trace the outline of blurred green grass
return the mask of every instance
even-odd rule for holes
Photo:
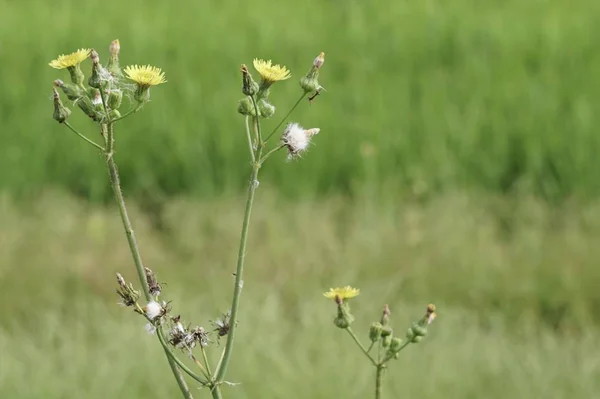
[[[153,101],[143,112],[120,126],[118,156],[129,194],[148,202],[162,201],[164,195],[185,194],[208,196],[237,191],[245,185],[247,158],[241,118],[235,111],[240,94],[239,65],[259,56],[290,66],[294,79],[277,85],[272,96],[279,113],[266,125],[272,128],[299,95],[298,81],[320,50],[328,54],[320,82],[327,90],[312,107],[305,103],[293,117],[304,125],[322,127],[322,133],[304,162],[265,168],[263,177],[289,196],[311,196],[324,193],[357,194],[366,186],[385,195],[428,194],[465,187],[495,192],[525,192],[551,201],[598,195],[600,186],[594,169],[600,145],[597,133],[600,87],[600,54],[594,33],[600,12],[600,3],[591,0],[557,1],[380,1],[367,3],[356,1],[253,2],[181,1],[174,8],[161,1],[100,2],[51,1],[1,3],[2,66],[0,76],[4,87],[0,102],[3,144],[0,160],[0,188],[28,196],[51,184],[95,200],[111,198],[101,161],[51,119],[50,82],[66,75],[46,66],[56,55],[86,46],[98,48],[105,60],[108,43],[116,37],[122,41],[122,64],[151,63],[164,68],[170,83],[153,90]],[[94,136],[92,124],[79,115],[72,119],[76,126]]]
[[[411,321],[420,317],[429,301],[437,304],[440,314],[423,343],[408,349],[387,375],[387,396],[470,398],[594,397],[599,388],[600,366],[596,352],[600,321],[600,298],[597,293],[600,219],[599,205],[571,206],[560,211],[534,199],[511,200],[460,193],[425,204],[407,203],[404,207],[382,206],[367,200],[351,204],[341,199],[291,201],[260,187],[251,231],[239,335],[229,380],[243,384],[228,390],[228,397],[245,398],[312,397],[371,397],[373,372],[346,335],[332,325],[336,306],[321,296],[331,285],[359,285],[363,293],[353,301],[356,331],[365,339],[368,325],[379,317],[383,303],[389,303],[396,333],[402,335]],[[0,217],[4,222],[0,234],[0,397],[14,398],[115,397],[177,397],[176,389],[156,341],[145,333],[141,318],[118,306],[113,281],[116,270],[133,280],[135,275],[116,209],[104,209],[59,193],[47,193],[37,202],[25,207],[6,197],[0,203]],[[142,211],[133,207],[136,232],[147,265],[165,282],[165,299],[173,300],[174,315],[181,313],[185,321],[206,326],[228,308],[243,204],[242,198],[228,197],[218,200],[172,200],[163,212],[161,232]],[[214,360],[221,348],[210,349]],[[506,213],[515,219],[507,223]]]

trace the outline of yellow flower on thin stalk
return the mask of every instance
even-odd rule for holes
[[[255,68],[261,76],[264,84],[267,87],[276,82],[288,79],[291,77],[291,72],[284,66],[278,65],[272,65],[271,59],[267,61],[260,59],[254,59],[253,64]]]
[[[164,72],[159,68],[148,65],[141,66],[137,65],[125,67],[124,71],[127,77],[128,78],[137,84],[137,89],[134,97],[138,103],[146,103],[149,99],[149,88],[167,82]]]
[[[51,61],[49,64],[52,68],[59,69],[67,69],[71,77],[72,82],[78,86],[82,87],[84,76],[83,72],[81,70],[80,65],[83,61],[89,57],[91,49],[80,49],[73,53],[60,55],[57,59]]]
[[[360,289],[354,288],[350,286],[339,288],[332,288],[327,292],[324,293],[324,296],[329,299],[334,299],[339,298],[343,301],[357,296],[360,294]]]
[[[57,59],[51,61],[49,64],[52,68],[59,69],[65,69],[71,67],[75,67],[88,58],[91,50],[83,48],[85,49],[80,49],[73,53],[60,55]]]

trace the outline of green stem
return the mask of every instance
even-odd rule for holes
[[[132,226],[126,207],[120,184],[118,169],[113,156],[114,134],[114,127],[112,123],[101,125],[102,134],[106,139],[107,147],[105,151],[105,156],[109,172],[109,176],[112,188],[119,210],[130,249],[142,288],[147,301],[153,300],[149,290],[141,257]],[[169,362],[170,367],[184,398],[189,399],[194,399],[181,373],[176,364],[178,361],[168,348],[162,337],[162,331],[158,335]]]
[[[165,352],[169,360],[172,361],[184,371],[193,379],[203,385],[209,385],[208,381],[204,380],[198,376],[192,371],[171,352],[165,349]],[[168,345],[164,337],[163,332],[160,326],[156,330],[158,338],[160,342],[163,346],[163,348]],[[186,389],[189,391],[186,385]]]
[[[261,165],[274,153],[285,147],[286,146],[282,145],[271,150],[259,160],[259,164],[261,164]]]
[[[256,132],[256,140],[257,148],[262,146],[263,145],[260,127],[259,119],[260,115],[258,110],[257,103],[254,97],[255,96],[250,96],[251,100],[252,101],[256,116],[254,117],[253,118],[255,122]]]
[[[200,347],[204,363],[206,369],[209,376],[212,376],[212,373],[205,349],[204,348],[201,344]]]
[[[103,107],[107,120],[108,125],[111,125],[112,123],[108,110],[107,102],[106,99],[104,89],[101,84],[101,87],[97,90],[99,90],[102,102]]]
[[[67,122],[65,121],[62,123],[70,129],[70,130],[76,134],[85,141],[100,150],[104,153],[105,149],[100,145],[88,138],[84,135],[80,133]]]
[[[216,370],[215,379],[216,382],[222,382],[225,375],[232,352],[236,329],[237,319],[243,281],[242,279],[249,225],[252,207],[257,186],[256,183],[260,166],[261,165],[254,163],[250,179],[241,236],[237,262],[235,284],[231,310],[230,327],[228,334],[226,346],[223,355],[222,361],[218,370]],[[258,153],[260,157],[260,149]]]
[[[378,364],[370,355],[358,338],[355,334],[350,327],[348,327],[345,329],[362,351],[369,359],[373,365],[377,366]]]
[[[381,399],[381,392],[383,376],[383,372],[385,368],[385,366],[381,364],[377,366],[376,371],[375,392],[375,399]]]
[[[291,114],[304,98],[306,95],[306,93],[303,93],[302,95],[290,110],[273,130],[267,137],[264,142],[266,142],[276,133],[279,128]]]
[[[255,157],[250,130],[248,121],[250,117],[246,116],[245,119],[245,125],[246,131],[250,154],[251,154],[251,159],[254,164],[255,161]]]
[[[141,107],[140,103],[139,105],[138,103],[134,108],[130,110],[121,116],[112,120],[112,123],[119,121],[125,118],[133,113],[137,112]]]

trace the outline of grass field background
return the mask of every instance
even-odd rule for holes
[[[408,349],[386,374],[386,397],[435,398],[592,398],[599,392],[600,274],[600,180],[597,176],[597,155],[600,150],[600,49],[596,41],[600,2],[589,0],[470,1],[335,1],[273,2],[161,1],[97,2],[0,0],[0,311],[0,398],[165,398],[179,395],[159,346],[144,332],[142,319],[115,305],[114,272],[119,271],[132,280],[134,272],[101,157],[52,120],[51,81],[68,76],[46,65],[59,54],[94,46],[106,60],[108,42],[120,38],[122,65],[150,63],[164,68],[169,82],[152,90],[152,103],[119,126],[116,155],[144,259],[167,285],[164,292],[184,319],[206,326],[228,308],[249,167],[242,118],[234,111],[241,96],[239,65],[259,56],[289,66],[293,78],[274,87],[272,97],[278,113],[263,125],[270,131],[301,94],[297,82],[320,51],[327,53],[319,82],[328,90],[313,104],[301,105],[292,120],[321,130],[309,152],[299,162],[285,162],[279,153],[263,168],[251,232],[239,333],[229,379],[242,385],[225,390],[225,398],[369,398],[374,388],[372,371],[348,338],[332,325],[336,307],[321,296],[331,286],[353,284],[363,291],[353,303],[357,332],[365,339],[368,324],[378,318],[384,302],[390,304],[395,331],[403,332],[430,301],[438,304],[439,316],[423,343]],[[75,111],[70,122],[93,137],[94,126]]]

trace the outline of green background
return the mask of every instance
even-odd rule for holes
[[[369,323],[378,319],[384,303],[390,304],[396,336],[422,315],[427,303],[436,302],[440,314],[423,343],[409,348],[386,372],[385,397],[462,398],[591,398],[600,390],[600,365],[596,355],[600,322],[599,265],[600,214],[596,155],[600,149],[600,48],[597,42],[600,2],[587,0],[330,1],[277,2],[157,1],[1,1],[0,7],[0,398],[165,398],[179,395],[157,342],[143,331],[143,320],[115,305],[114,273],[119,270],[129,279],[136,277],[100,155],[52,119],[51,82],[68,74],[48,67],[49,60],[82,47],[94,47],[106,61],[110,40],[121,39],[121,64],[153,64],[164,69],[169,83],[152,89],[151,103],[118,125],[116,157],[146,264],[157,272],[175,311],[187,321],[206,326],[228,308],[249,164],[242,117],[235,112],[241,93],[239,65],[261,57],[288,66],[293,78],[274,85],[271,98],[278,112],[262,126],[269,132],[301,94],[298,83],[320,51],[327,53],[319,82],[327,89],[313,104],[301,103],[291,120],[322,130],[303,159],[289,163],[279,152],[262,168],[249,244],[239,336],[228,379],[242,384],[225,390],[225,398],[371,397],[374,372],[346,335],[331,324],[336,307],[321,296],[331,286],[352,284],[363,292],[352,302],[357,333],[365,341]],[[71,124],[98,140],[97,128],[74,108]],[[215,342],[209,354],[216,361],[223,346]]]

